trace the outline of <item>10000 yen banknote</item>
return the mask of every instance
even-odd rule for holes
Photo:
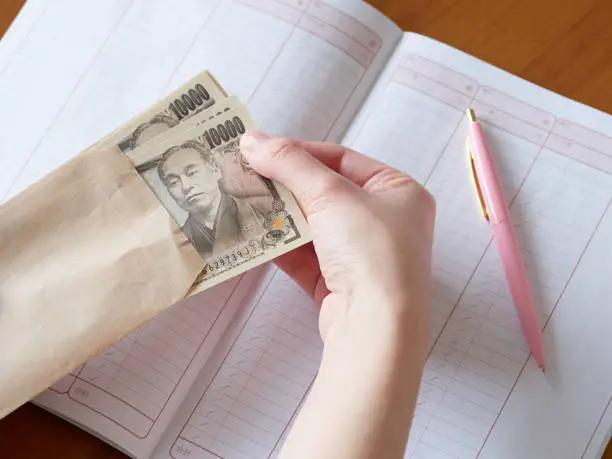
[[[227,95],[225,91],[208,71],[203,71],[159,101],[154,104],[136,116],[95,144],[96,147],[118,146],[125,153],[131,151],[167,131],[176,127],[219,102],[225,99]]]
[[[235,98],[230,98],[195,116],[188,123],[158,136],[154,141],[127,152],[129,158],[205,261],[206,265],[198,281],[198,291],[207,288],[223,280],[276,257],[310,240],[306,222],[294,198],[288,190],[253,171],[240,153],[239,142],[241,135],[255,127],[245,107]]]

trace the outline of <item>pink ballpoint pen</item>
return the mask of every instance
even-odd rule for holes
[[[485,217],[491,224],[505,273],[523,331],[535,360],[543,372],[545,368],[545,360],[542,335],[524,262],[513,227],[508,206],[503,191],[491,154],[487,146],[484,134],[472,109],[467,109],[467,115],[469,122],[469,138],[470,162],[480,203]]]

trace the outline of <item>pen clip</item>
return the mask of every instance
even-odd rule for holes
[[[469,138],[468,138],[466,143],[468,154],[468,158],[473,179],[474,185],[481,209],[483,215],[486,220],[489,221],[489,215],[487,210],[485,201],[481,186],[478,177],[473,156],[471,149]]]

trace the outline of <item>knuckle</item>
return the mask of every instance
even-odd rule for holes
[[[283,159],[289,156],[295,155],[302,147],[301,143],[297,140],[286,138],[280,138],[275,140],[273,147],[269,151],[270,156],[274,159]]]
[[[371,192],[396,190],[405,190],[414,185],[414,181],[411,177],[400,171],[391,167],[385,166],[377,172],[364,183],[363,187],[366,191]]]
[[[313,183],[307,196],[303,198],[302,205],[307,209],[309,213],[314,213],[331,206],[344,191],[341,180],[331,174],[328,175],[320,178],[314,183]]]
[[[430,215],[435,215],[436,207],[436,202],[434,196],[422,185],[411,177],[399,171],[397,171],[387,180],[390,187],[400,191],[401,194],[407,202],[411,202],[415,204],[425,212]]]
[[[339,176],[332,174],[326,174],[320,178],[317,184],[318,191],[322,194],[329,195],[337,193],[340,191],[342,183]]]
[[[433,231],[433,225],[435,221],[436,215],[436,201],[433,195],[424,187],[419,185],[419,189],[417,193],[417,202],[427,223],[427,227]]]
[[[428,213],[435,212],[436,206],[436,202],[434,196],[422,185],[415,181],[414,181],[409,193],[410,200],[415,202],[418,206]]]
[[[314,215],[330,207],[332,203],[328,195],[324,194],[315,194],[310,196],[306,196],[300,199],[300,204],[305,212],[310,218]]]
[[[423,204],[426,209],[435,212],[436,208],[436,201],[434,196],[423,186],[419,185],[420,190],[419,191],[419,197]]]
[[[355,195],[355,190],[351,189],[341,177],[334,174],[326,174],[325,176],[321,176],[312,182],[308,192],[302,199],[302,204],[307,213],[313,214],[323,210],[332,208],[340,203],[344,206],[350,205],[360,198]]]

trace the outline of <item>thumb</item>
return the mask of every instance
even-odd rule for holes
[[[282,184],[293,193],[307,215],[317,211],[316,207],[322,198],[330,196],[345,188],[347,184],[345,179],[304,150],[300,142],[295,140],[277,137],[272,137],[260,132],[251,132],[241,136],[240,147],[243,155],[255,171],[262,175]]]

